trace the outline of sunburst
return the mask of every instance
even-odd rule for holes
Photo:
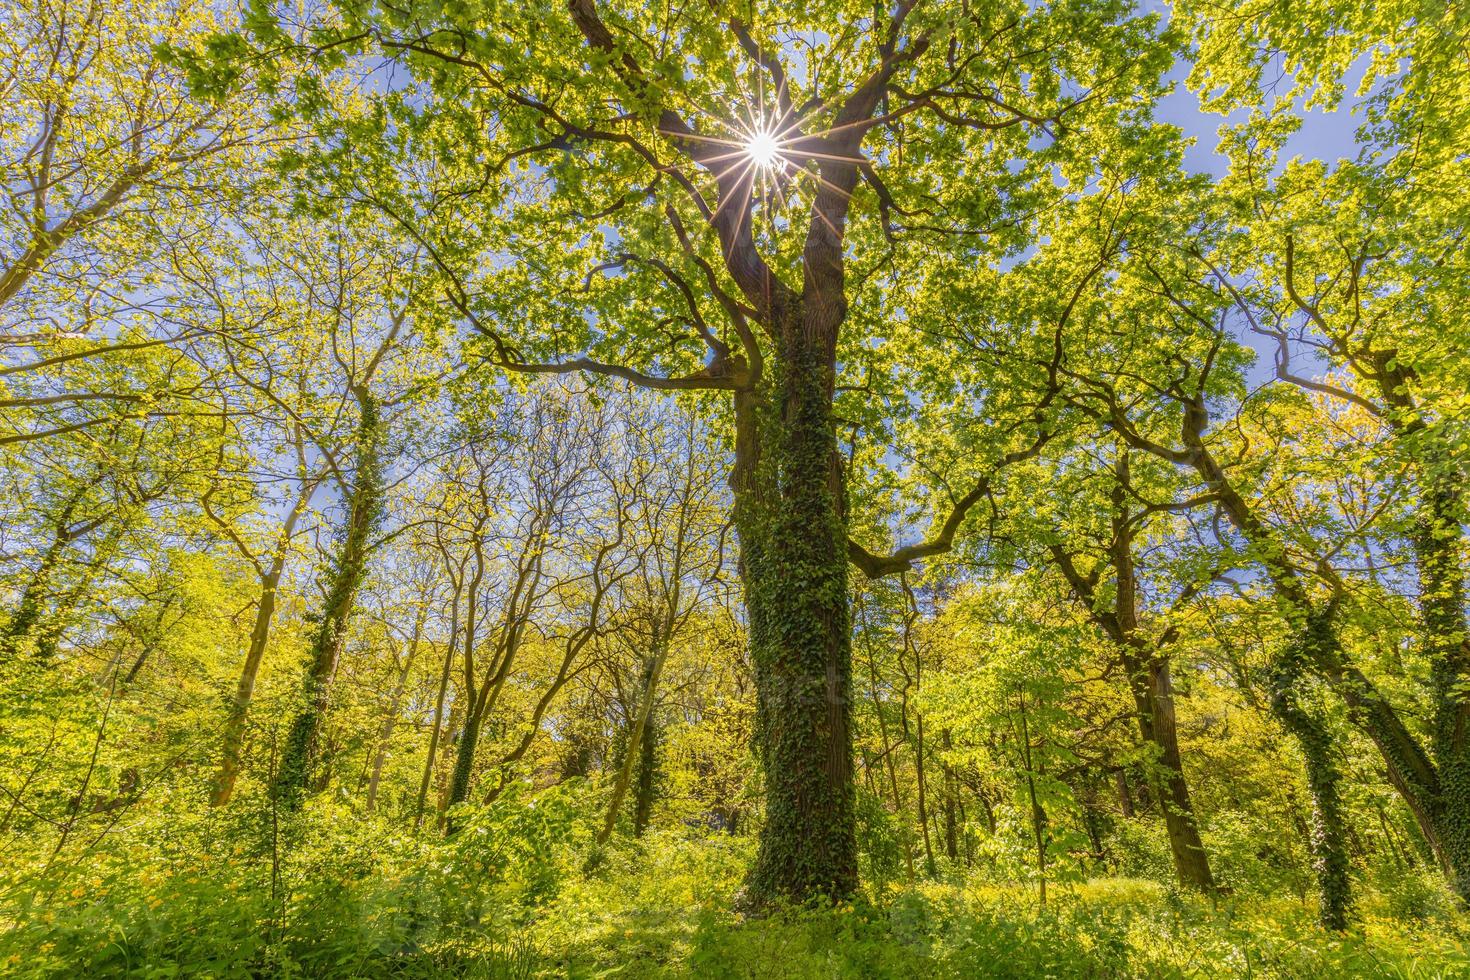
[[[809,203],[813,192],[821,186],[845,193],[821,175],[820,166],[824,160],[862,165],[864,158],[823,153],[824,138],[836,132],[833,128],[807,133],[806,124],[823,109],[820,104],[799,112],[791,110],[784,87],[776,93],[776,107],[768,106],[766,87],[758,82],[754,93],[746,91],[731,100],[737,111],[720,113],[695,105],[698,117],[712,122],[715,132],[665,134],[677,139],[690,140],[723,148],[727,151],[704,157],[702,162],[725,188],[714,210],[717,215],[733,207],[743,220],[764,215],[767,233],[774,236],[790,226],[789,213]],[[814,216],[829,224],[826,217],[818,212]]]
[[[774,133],[767,129],[760,129],[748,135],[743,147],[744,152],[755,166],[763,171],[778,171],[784,168],[785,162],[781,154],[782,146]]]

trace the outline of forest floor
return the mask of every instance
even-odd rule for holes
[[[996,884],[977,871],[916,883],[868,884],[863,899],[837,907],[744,920],[730,911],[752,849],[750,840],[670,832],[616,844],[590,863],[586,831],[546,808],[520,806],[515,821],[473,819],[449,841],[371,821],[319,820],[291,841],[275,835],[262,848],[247,843],[248,814],[232,824],[211,813],[134,826],[67,859],[29,868],[16,861],[0,873],[0,974],[22,977],[479,977],[509,980],[535,977],[862,978],[1389,977],[1416,980],[1470,976],[1470,922],[1432,885],[1408,875],[1390,888],[1361,888],[1353,928],[1339,935],[1317,929],[1310,904],[1295,896],[1239,893],[1216,904],[1137,877],[1052,883],[1043,908],[1034,884]]]

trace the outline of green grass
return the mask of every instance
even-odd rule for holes
[[[478,977],[509,980],[537,977],[712,978],[1199,978],[1470,977],[1469,925],[1430,880],[1401,876],[1364,887],[1354,928],[1329,936],[1313,925],[1313,910],[1297,899],[1242,894],[1215,905],[1151,881],[1117,878],[1054,886],[1042,908],[1033,886],[990,882],[957,871],[944,881],[899,886],[836,908],[797,910],[746,921],[730,912],[753,846],[749,840],[662,835],[609,848],[588,872],[586,830],[544,803],[533,810],[515,802],[500,819],[473,820],[453,841],[407,835],[385,825],[337,818],[316,822],[272,875],[271,853],[239,845],[202,847],[203,840],[241,839],[246,828],[224,826],[216,813],[136,831],[79,861],[42,870],[12,865],[0,880],[0,974],[19,977]]]

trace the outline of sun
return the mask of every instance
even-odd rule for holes
[[[765,129],[760,129],[750,134],[745,141],[743,150],[752,163],[764,170],[773,170],[781,167],[782,161],[780,144],[773,133]]]

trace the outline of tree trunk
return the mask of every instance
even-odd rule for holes
[[[950,862],[958,859],[957,834],[957,779],[952,767],[947,761],[942,766],[944,793],[944,804],[943,808],[945,853]],[[945,728],[941,733],[941,748],[948,753],[952,748],[951,732]]]
[[[929,814],[925,758],[926,752],[923,716],[919,715],[916,720],[916,765],[918,808],[918,819],[922,832],[922,839],[925,852],[925,862],[926,872],[931,878],[938,874],[928,822]]]
[[[408,680],[417,652],[422,630],[427,613],[427,606],[423,605],[417,614],[402,668],[399,673],[379,734],[367,787],[365,806],[369,813],[373,812],[384,766],[387,758],[392,735],[397,722]]]
[[[1274,532],[1252,510],[1202,440],[1207,416],[1202,398],[1187,406],[1182,434],[1189,463],[1220,498],[1220,506],[1231,522],[1260,553],[1260,559],[1288,616],[1299,629],[1271,670],[1271,710],[1302,747],[1313,805],[1312,849],[1319,893],[1319,919],[1325,928],[1343,930],[1352,899],[1344,828],[1346,823],[1338,788],[1339,776],[1332,754],[1333,739],[1325,724],[1300,703],[1299,693],[1308,665],[1326,670],[1341,661],[1341,650],[1335,631],[1336,598],[1320,609],[1314,606],[1309,593]],[[1398,719],[1389,709],[1388,720],[1397,723]]]
[[[1187,783],[1183,774],[1169,664],[1166,658],[1153,655],[1145,665],[1134,655],[1125,658],[1136,705],[1141,738],[1155,753],[1147,771],[1153,793],[1162,810],[1176,874],[1181,884],[1208,893],[1216,887],[1195,817]]]
[[[1114,466],[1114,481],[1110,490],[1111,536],[1108,552],[1117,587],[1110,611],[1102,606],[1094,580],[1082,577],[1069,554],[1059,545],[1050,546],[1053,559],[1092,618],[1118,646],[1134,701],[1141,741],[1154,753],[1145,770],[1145,784],[1162,809],[1176,875],[1182,885],[1210,894],[1216,887],[1196,820],[1181,762],[1169,662],[1164,650],[1170,639],[1149,639],[1141,628],[1139,616],[1139,585],[1133,546],[1138,529],[1126,489],[1131,483],[1130,453],[1126,445],[1120,447]],[[1131,802],[1123,792],[1124,816],[1132,816]]]
[[[606,843],[616,823],[617,815],[641,758],[642,743],[652,715],[657,694],[657,685],[669,650],[666,622],[660,622],[655,640],[655,650],[646,662],[640,683],[636,712],[631,723],[620,769],[617,775],[602,826],[596,838],[598,845]]]
[[[1039,904],[1044,907],[1047,901],[1047,817],[1044,809],[1041,805],[1036,790],[1027,710],[1024,691],[1018,691],[1021,727],[1021,744],[1033,835],[1039,886]]]
[[[1413,537],[1420,588],[1421,641],[1430,664],[1435,707],[1432,741],[1438,778],[1438,793],[1431,814],[1437,840],[1436,855],[1449,882],[1462,901],[1470,904],[1470,696],[1463,687],[1470,674],[1470,640],[1465,627],[1465,576],[1461,560],[1465,550],[1464,536],[1452,489],[1444,478],[1428,477]]]
[[[650,717],[640,742],[639,761],[634,787],[633,836],[640,839],[646,830],[651,817],[657,783],[658,745],[661,735],[659,723],[655,717]]]
[[[269,639],[278,586],[285,560],[285,553],[283,548],[277,554],[264,580],[245,660],[223,729],[221,762],[211,791],[210,804],[217,807],[228,803],[233,793],[243,759],[243,747],[248,711],[259,670]],[[294,518],[288,522],[294,526]]]
[[[454,658],[457,651],[458,619],[460,584],[456,579],[452,601],[450,633],[446,648],[437,690],[430,740],[417,798],[415,814],[415,829],[421,826],[427,797],[442,731],[444,727],[444,705]]]
[[[287,809],[299,808],[308,785],[321,727],[327,710],[331,684],[346,639],[348,623],[355,607],[357,593],[363,579],[372,537],[380,521],[383,500],[382,459],[383,426],[376,400],[363,388],[356,392],[360,409],[357,431],[357,457],[347,523],[330,578],[325,607],[312,646],[310,667],[303,686],[303,705],[293,721],[284,750],[275,789]]]
[[[221,806],[230,801],[240,771],[248,711],[257,677],[269,639],[278,588],[296,526],[305,510],[312,491],[312,484],[303,485],[278,534],[271,564],[261,577],[261,593],[245,659],[222,731],[222,750],[220,766],[211,788],[210,806]]]
[[[808,309],[807,315],[788,314],[781,322],[783,362],[777,404],[745,404],[742,411],[762,415],[736,421],[744,429],[755,423],[766,434],[751,482],[742,481],[742,461],[737,457],[735,520],[742,546],[742,568],[757,692],[757,740],[765,775],[766,813],[758,853],[743,896],[743,905],[756,909],[777,898],[804,901],[819,895],[837,901],[852,894],[858,885],[850,720],[851,662],[844,490],[831,411],[836,329]]]
[[[1319,896],[1319,921],[1324,928],[1336,931],[1345,930],[1351,901],[1351,890],[1345,828],[1346,824],[1339,787],[1340,775],[1333,755],[1334,741],[1326,725],[1301,703],[1299,696],[1306,664],[1314,658],[1314,649],[1333,642],[1330,610],[1310,614],[1304,627],[1271,668],[1271,710],[1299,743],[1304,759],[1308,785],[1314,804],[1310,843]]]
[[[1134,817],[1133,799],[1127,777],[1126,770],[1120,767],[1116,772],[1116,783],[1122,817],[1130,819]]]

